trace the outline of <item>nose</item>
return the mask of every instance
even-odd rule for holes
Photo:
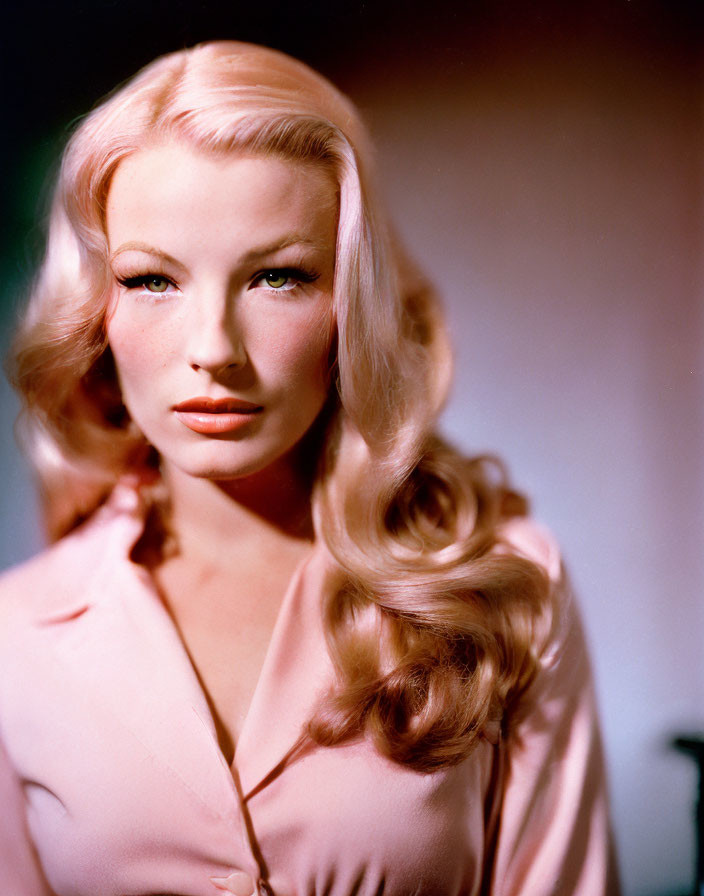
[[[209,303],[196,318],[189,323],[191,330],[188,335],[187,360],[193,370],[206,372],[215,377],[222,376],[244,366],[247,361],[247,355],[240,328],[234,318],[234,314],[229,303],[226,299],[218,303],[219,307],[214,307],[214,303]]]

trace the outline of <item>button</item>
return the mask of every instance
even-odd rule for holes
[[[243,871],[236,871],[224,878],[220,878],[212,877],[211,880],[218,889],[240,896],[252,896],[255,892],[255,883],[252,877],[247,873]]]

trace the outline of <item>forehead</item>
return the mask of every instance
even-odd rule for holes
[[[110,243],[125,236],[127,231],[147,231],[158,239],[160,232],[173,238],[175,229],[180,228],[191,233],[200,231],[212,237],[214,229],[244,238],[253,226],[261,231],[302,230],[328,234],[337,223],[337,187],[333,173],[320,163],[288,160],[278,156],[240,153],[216,154],[195,149],[183,142],[173,141],[139,150],[122,160],[115,171],[109,187],[106,206],[107,233]]]

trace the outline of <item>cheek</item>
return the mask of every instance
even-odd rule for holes
[[[266,356],[267,376],[299,388],[306,386],[322,393],[327,392],[330,368],[330,350],[333,330],[329,315],[316,315],[313,321],[290,322],[288,326],[278,328],[267,342],[266,346],[260,346],[260,358]],[[260,373],[264,373],[260,366]]]
[[[147,356],[138,340],[132,339],[124,339],[119,329],[113,330],[108,328],[108,342],[112,352],[118,379],[123,391],[128,390],[131,382],[142,378],[149,372],[146,360]]]
[[[141,379],[146,375],[155,372],[164,365],[170,344],[168,334],[164,333],[162,327],[158,333],[151,328],[132,320],[130,316],[123,313],[116,312],[108,323],[107,330],[108,342],[114,358],[119,381],[124,385],[136,379]]]

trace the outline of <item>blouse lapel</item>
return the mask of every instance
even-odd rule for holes
[[[171,789],[177,780],[211,812],[228,816],[237,813],[238,801],[233,779],[217,743],[217,735],[209,707],[183,645],[147,571],[129,560],[129,552],[143,530],[142,507],[123,495],[117,501],[114,497],[65,548],[76,556],[66,558],[66,568],[72,567],[81,577],[80,587],[72,589],[76,597],[53,600],[34,622],[51,640],[51,660],[55,673],[63,677],[81,705],[87,726],[104,736],[104,745],[114,771],[128,773],[130,762],[154,769]]]
[[[76,554],[66,562],[84,575],[80,584],[47,605],[35,625],[52,630],[53,658],[61,663],[65,677],[75,677],[74,687],[91,719],[110,728],[116,754],[128,742],[119,736],[120,730],[149,754],[152,765],[167,772],[218,814],[235,814],[239,800],[233,776],[218,745],[216,727],[205,696],[185,648],[147,570],[129,560],[130,550],[143,531],[144,513],[136,491],[118,486],[113,496],[66,548]],[[237,743],[233,766],[243,795],[249,794],[288,756],[299,741],[320,695],[335,679],[322,628],[322,600],[334,565],[325,548],[317,545],[298,568],[286,591],[255,691]]]
[[[305,733],[305,726],[320,696],[334,682],[334,671],[326,646],[322,620],[322,602],[332,570],[332,561],[323,546],[316,546],[294,576],[284,597],[255,691],[237,743],[234,762],[245,797],[260,786],[266,777],[290,755]]]

